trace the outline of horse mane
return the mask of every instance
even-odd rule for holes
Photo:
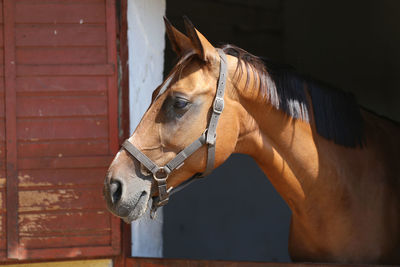
[[[247,75],[246,79],[245,90],[247,89],[249,82],[249,73],[251,72],[258,81],[258,96],[272,104],[275,108],[283,111],[289,116],[295,119],[300,119],[310,123],[310,107],[312,107],[313,115],[316,127],[317,133],[326,139],[334,141],[336,144],[348,147],[362,147],[364,142],[364,122],[360,112],[360,108],[357,103],[353,94],[335,89],[328,85],[300,74],[292,67],[285,65],[276,64],[269,60],[257,57],[238,47],[233,45],[228,44],[221,47],[225,53],[238,58],[238,63],[235,74],[239,80],[243,74],[243,65],[246,69]]]

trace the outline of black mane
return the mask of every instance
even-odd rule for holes
[[[247,72],[252,71],[258,78],[259,96],[270,102],[274,106],[293,118],[310,122],[310,107],[312,107],[317,133],[327,139],[335,142],[336,144],[348,147],[362,147],[364,142],[364,124],[363,119],[360,113],[360,108],[357,103],[353,94],[342,91],[298,73],[290,66],[276,64],[268,60],[257,57],[249,53],[242,49],[232,45],[224,45],[222,48],[224,52],[238,58],[238,65],[237,72],[239,80],[243,72],[241,63],[243,62]]]

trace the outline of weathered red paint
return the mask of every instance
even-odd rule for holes
[[[17,64],[100,64],[106,61],[107,56],[107,52],[106,47],[99,46],[101,47],[77,47],[47,48],[42,50],[41,53],[37,53],[37,48],[26,47],[16,50],[16,60]]]
[[[129,103],[129,75],[128,52],[128,43],[127,32],[128,28],[127,17],[127,0],[119,0],[120,7],[118,21],[119,28],[117,28],[119,40],[119,45],[118,47],[121,73],[119,73],[120,77],[119,89],[121,94],[120,98],[121,102],[119,103],[120,107],[119,119],[120,123],[119,128],[120,131],[119,138],[120,145],[125,139],[129,137],[130,133]],[[115,267],[126,267],[126,261],[131,255],[131,226],[128,224],[121,224],[121,251],[120,255],[114,258],[113,262]]]
[[[108,104],[109,124],[108,126],[109,132],[110,152],[113,154],[117,153],[119,147],[118,142],[118,122],[116,118],[118,117],[118,94],[117,75],[113,75],[108,77]],[[106,28],[108,36],[114,36],[114,38],[108,38],[107,41],[108,63],[113,66],[114,73],[116,72],[117,64],[117,60],[116,39],[116,26],[115,17],[116,13],[115,8],[115,0],[106,0]]]
[[[58,24],[54,24],[49,21],[48,24],[38,27],[33,27],[29,25],[23,24],[16,29],[16,45],[21,47],[28,46],[61,46],[105,46],[107,39],[106,33],[104,30],[104,25],[80,25]]]
[[[109,64],[77,64],[73,65],[23,65],[17,66],[17,75],[23,77],[36,76],[103,76],[115,75],[114,66]]]
[[[77,3],[68,4],[68,1],[63,1],[64,4],[59,1],[17,1],[16,20],[17,23],[33,24],[34,23],[49,23],[49,21],[56,23],[76,23],[82,20],[82,24],[105,24],[105,19],[104,0],[91,1],[74,1]]]
[[[120,221],[107,212],[102,200],[102,181],[112,156],[118,150],[118,135],[117,114],[118,102],[115,15],[115,0],[50,1],[46,0],[28,1],[0,0],[0,21],[5,26],[0,28],[0,55],[0,81],[0,192],[2,200],[0,242],[0,262],[16,258],[23,260],[86,257],[110,257],[120,253]],[[5,194],[5,184],[7,184],[7,198]],[[4,212],[7,207],[7,218]]]
[[[94,73],[90,66],[82,65],[86,68],[80,68],[81,74],[90,71],[92,72],[90,76],[79,76],[73,68],[77,66],[65,66],[64,69],[59,71],[60,74],[63,74],[67,76],[61,76],[55,71],[45,73],[43,72],[37,74],[45,74],[48,76],[26,76],[20,77],[17,81],[17,89],[19,93],[23,93],[25,95],[33,94],[38,95],[54,95],[54,96],[67,94],[70,95],[82,95],[86,96],[91,95],[107,95],[107,83],[106,83],[108,72]],[[26,72],[21,72],[18,74],[33,75],[29,71],[29,67],[25,66]],[[48,66],[48,68],[53,67],[53,68],[58,66]],[[113,75],[113,72],[109,73]]]
[[[3,5],[3,13],[4,36],[8,37],[4,39],[4,75],[5,93],[6,147],[6,193],[7,221],[6,225],[7,233],[7,258],[18,258],[18,221],[17,216],[18,206],[18,202],[17,157],[17,140],[16,101],[15,81],[16,79],[15,49],[15,19],[14,15],[15,11],[15,1],[11,0],[4,0]]]
[[[119,148],[118,131],[118,95],[117,62],[116,33],[116,12],[115,8],[116,4],[115,0],[106,0],[106,22],[107,42],[108,64],[113,66],[114,75],[108,76],[108,119],[109,149],[110,154],[112,155],[116,154]],[[111,216],[111,227],[117,231],[111,231],[111,247],[114,253],[117,254],[121,251],[120,234],[119,228],[121,223],[120,219]]]
[[[129,66],[128,62],[129,58],[128,50],[128,40],[127,33],[128,29],[127,16],[127,0],[120,0],[120,19],[119,26],[120,24],[119,33],[119,51],[121,71],[120,76],[121,103],[118,104],[121,106],[121,114],[119,114],[119,119],[121,123],[120,128],[122,134],[120,136],[120,145],[127,138],[129,137],[130,133],[129,100]]]

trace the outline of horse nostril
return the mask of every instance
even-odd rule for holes
[[[111,202],[114,204],[118,202],[121,198],[122,192],[122,185],[120,181],[112,180],[110,183],[110,190]]]

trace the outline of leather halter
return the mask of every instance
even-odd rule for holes
[[[208,127],[199,138],[180,152],[170,161],[164,166],[160,167],[150,159],[130,142],[126,139],[122,145],[122,147],[147,168],[153,175],[153,179],[157,184],[159,193],[158,197],[153,198],[151,213],[151,217],[154,218],[157,208],[166,205],[169,199],[169,196],[181,190],[194,181],[195,179],[204,177],[211,173],[214,167],[215,155],[216,131],[219,117],[224,108],[224,95],[227,73],[227,62],[225,53],[221,49],[217,49],[220,56],[220,70],[217,88],[215,98],[212,106],[213,110]],[[204,172],[196,174],[175,188],[171,188],[167,190],[167,180],[169,175],[172,171],[181,167],[186,159],[206,143],[208,147],[207,165]],[[172,78],[170,78],[165,83],[157,95],[156,99],[166,91]]]

